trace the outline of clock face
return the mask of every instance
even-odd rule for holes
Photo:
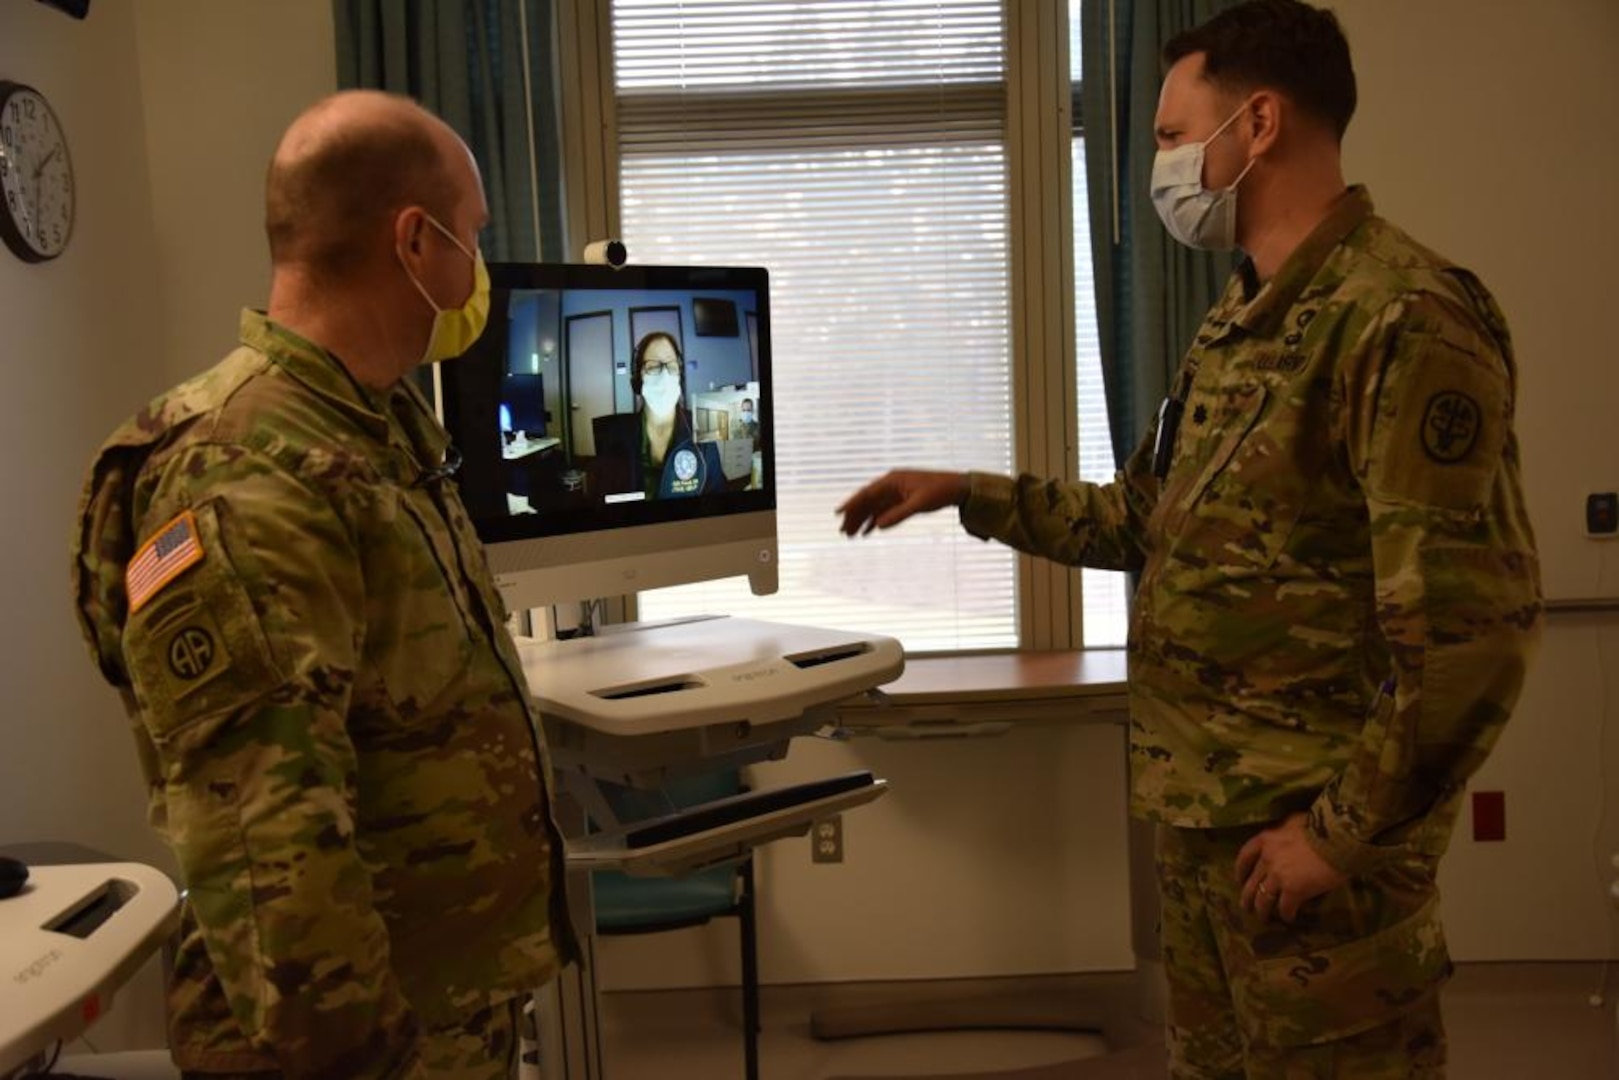
[[[0,235],[18,256],[29,261],[42,261],[60,255],[70,238],[74,219],[75,199],[74,178],[65,136],[56,117],[43,96],[28,86],[0,81]]]

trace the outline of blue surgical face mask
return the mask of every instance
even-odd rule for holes
[[[1150,194],[1155,209],[1168,232],[1179,242],[1195,249],[1219,251],[1230,250],[1236,246],[1237,186],[1258,159],[1252,159],[1229,187],[1213,191],[1204,188],[1202,181],[1206,147],[1228,127],[1247,107],[1246,101],[1205,140],[1157,151],[1151,177]]]

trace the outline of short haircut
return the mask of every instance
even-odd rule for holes
[[[266,183],[266,228],[273,265],[299,263],[318,276],[334,278],[346,275],[377,255],[378,239],[401,209],[420,205],[441,222],[447,222],[456,204],[457,191],[441,139],[436,138],[431,116],[423,111],[418,119],[402,109],[399,115],[328,129],[285,160],[279,155],[271,162]]]
[[[684,403],[685,387],[685,368],[682,352],[678,343],[672,334],[664,331],[653,331],[644,336],[636,346],[631,367],[630,380],[632,391],[637,395],[641,394],[642,382],[642,371],[645,361],[645,355],[652,343],[660,340],[667,343],[673,351],[676,359],[679,363],[679,376],[681,387],[682,404]]]
[[[1163,60],[1168,67],[1193,54],[1204,53],[1204,76],[1219,89],[1243,94],[1260,88],[1278,90],[1305,114],[1329,126],[1341,141],[1357,105],[1357,92],[1348,44],[1334,13],[1296,0],[1249,0],[1215,15],[1201,25],[1172,37],[1163,48]]]
[[[740,404],[751,407],[755,404],[751,398],[743,398]]]

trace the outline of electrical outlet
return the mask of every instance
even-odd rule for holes
[[[812,828],[812,861],[816,863],[839,863],[843,861],[843,829],[841,815],[835,815],[831,817],[815,821]]]
[[[1587,495],[1585,514],[1585,536],[1595,539],[1611,539],[1619,534],[1619,492],[1600,492]]]
[[[1473,840],[1481,842],[1505,841],[1506,837],[1504,791],[1474,791],[1472,795],[1473,825]]]

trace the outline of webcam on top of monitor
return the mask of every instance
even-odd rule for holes
[[[592,242],[585,247],[583,253],[584,262],[589,264],[606,265],[616,269],[622,268],[627,262],[627,246],[620,240],[611,238]]]

